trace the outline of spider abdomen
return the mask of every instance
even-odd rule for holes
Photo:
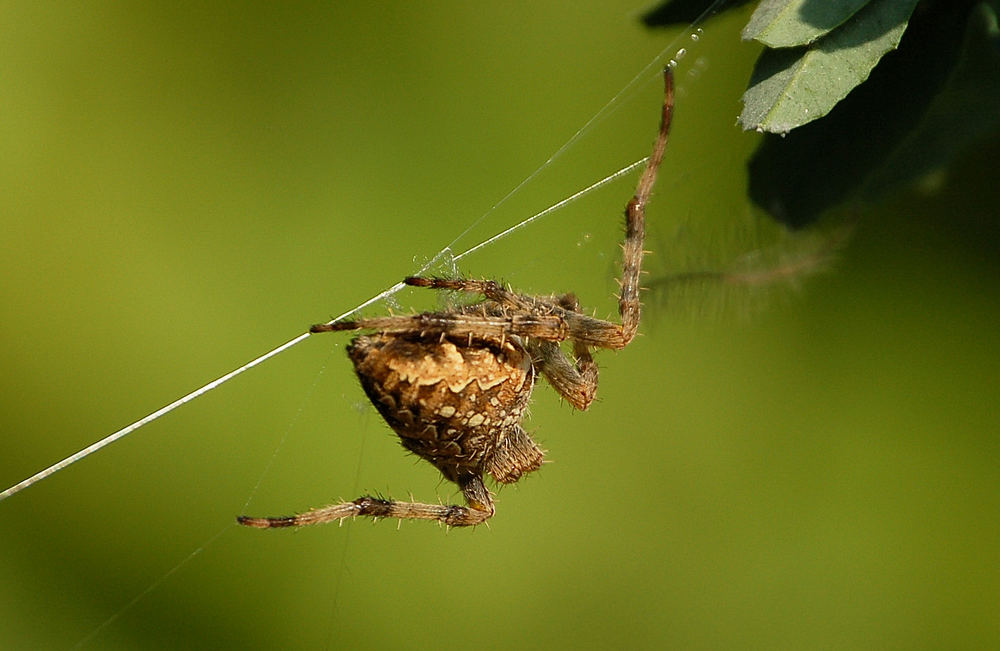
[[[529,355],[516,340],[476,340],[458,343],[436,335],[426,338],[414,335],[380,333],[356,337],[347,348],[365,392],[389,425],[399,436],[404,447],[434,464],[451,481],[492,471],[497,464],[493,458],[499,448],[503,449],[520,440],[520,423],[534,386],[535,372]],[[537,468],[541,461],[541,451],[534,447],[538,458],[524,472]],[[522,473],[502,472],[507,481],[515,481]]]

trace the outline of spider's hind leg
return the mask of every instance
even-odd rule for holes
[[[468,506],[404,502],[367,496],[361,497],[351,502],[342,502],[311,510],[297,515],[280,517],[255,517],[241,516],[236,519],[240,525],[257,528],[279,528],[312,525],[358,516],[367,516],[375,518],[436,520],[450,526],[460,527],[477,525],[492,517],[495,511],[493,500],[480,475],[460,479],[459,483]]]

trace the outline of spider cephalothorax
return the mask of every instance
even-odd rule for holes
[[[618,324],[582,314],[575,295],[533,296],[515,293],[492,281],[413,277],[404,280],[410,286],[475,293],[484,297],[484,302],[439,312],[343,321],[312,326],[311,333],[365,329],[375,332],[357,336],[347,348],[364,391],[407,449],[432,463],[462,490],[467,506],[396,501],[367,496],[287,517],[259,518],[242,516],[237,520],[243,525],[262,528],[307,525],[360,515],[406,519],[432,519],[454,526],[476,525],[494,514],[493,499],[482,478],[488,474],[499,483],[511,483],[540,467],[544,454],[520,425],[538,373],[575,408],[587,409],[596,393],[598,374],[591,348],[623,349],[634,337],[639,323],[639,279],[643,254],[645,207],[665,151],[673,107],[673,84],[670,69],[665,72],[666,88],[660,131],[634,196],[627,205]],[[571,341],[574,360],[566,356],[559,344]]]

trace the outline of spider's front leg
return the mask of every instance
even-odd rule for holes
[[[621,287],[619,294],[620,324],[588,316],[573,309],[564,309],[559,313],[569,328],[569,337],[577,348],[577,353],[590,347],[622,349],[632,341],[638,329],[641,309],[640,290],[641,267],[644,255],[645,223],[645,207],[650,197],[666,150],[673,113],[674,91],[672,70],[668,67],[664,70],[665,92],[662,108],[660,128],[647,164],[640,178],[634,195],[627,205],[625,212],[625,236],[623,244]]]
[[[280,528],[312,525],[359,516],[368,516],[374,518],[438,520],[448,526],[460,527],[477,525],[492,517],[495,511],[493,499],[480,476],[471,476],[458,481],[468,506],[439,504],[435,505],[415,502],[401,502],[368,496],[364,496],[350,502],[340,502],[292,516],[270,517],[259,517],[239,516],[236,521],[241,525],[257,528]]]
[[[414,315],[379,317],[340,321],[310,326],[310,332],[315,333],[369,329],[390,334],[402,333],[445,334],[457,337],[494,337],[500,339],[510,334],[553,341],[564,341],[569,335],[568,325],[559,315],[548,314],[515,313],[507,315],[483,315],[460,312],[447,312],[433,313],[429,312]]]
[[[531,311],[535,302],[528,297],[522,296],[504,288],[501,284],[493,280],[482,280],[472,279],[410,276],[404,279],[403,283],[410,286],[440,290],[463,291],[461,292],[480,294],[484,297],[501,305],[526,312]]]
[[[637,330],[640,318],[640,288],[641,266],[644,254],[645,224],[645,207],[651,194],[666,150],[673,113],[674,95],[674,86],[672,69],[668,67],[664,71],[665,92],[660,127],[651,155],[638,183],[634,197],[628,202],[625,212],[626,222],[623,246],[621,289],[619,295],[619,311],[622,323],[619,329],[619,337],[613,337],[599,346],[622,349],[632,340]]]

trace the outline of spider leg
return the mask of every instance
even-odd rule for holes
[[[674,91],[672,70],[668,67],[664,70],[665,92],[660,129],[647,165],[640,178],[634,195],[627,205],[625,213],[626,217],[625,239],[623,245],[621,290],[619,294],[619,311],[622,322],[618,333],[599,346],[618,349],[624,348],[633,338],[637,330],[640,317],[640,302],[639,298],[641,269],[645,232],[645,206],[651,194],[667,145],[673,110]]]
[[[421,277],[406,277],[403,282],[408,285],[432,289],[458,291],[480,294],[502,308],[509,308],[515,311],[533,314],[534,318],[554,323],[553,317],[565,323],[566,336],[540,336],[524,332],[506,331],[515,334],[523,334],[550,341],[562,341],[569,338],[578,341],[585,347],[624,348],[634,335],[634,331],[625,339],[624,325],[596,318],[580,313],[578,307],[569,307],[561,303],[562,297],[537,297],[508,291],[497,281],[459,278]],[[345,321],[328,325],[324,324],[313,326],[313,332],[380,326],[386,319],[372,319],[365,321],[376,325],[354,325],[362,322]],[[488,322],[494,318],[507,319],[498,314],[484,317]],[[410,317],[389,317],[389,319]]]
[[[548,341],[529,340],[527,346],[538,369],[546,378],[550,385],[574,407],[579,410],[586,410],[595,396],[598,383],[598,367],[591,354],[590,347],[581,340],[573,339],[573,351],[575,363],[570,360],[557,343]],[[566,318],[572,323],[574,315],[579,315],[579,302],[574,294],[569,293],[555,298],[561,308],[570,311]]]
[[[508,430],[486,465],[487,470],[497,483],[516,483],[523,475],[538,469],[543,461],[544,453],[529,435],[519,424]]]
[[[496,281],[490,280],[462,279],[463,278],[454,279],[435,277],[420,277],[412,276],[404,279],[403,283],[411,286],[442,290],[450,290],[481,294],[486,298],[504,306],[524,311],[533,311],[537,303],[536,299],[509,291]]]
[[[313,325],[310,329],[311,333],[366,329],[371,329],[386,333],[409,333],[432,334],[437,333],[456,336],[489,337],[503,338],[506,334],[555,341],[565,340],[570,335],[566,324],[559,315],[514,314],[504,315],[473,314],[462,312],[444,313],[423,313],[415,315],[380,317]]]
[[[280,517],[257,517],[239,516],[236,521],[241,525],[257,528],[280,528],[318,524],[358,516],[368,516],[374,519],[383,518],[436,520],[450,526],[471,526],[479,524],[490,518],[495,512],[493,500],[481,477],[477,475],[461,479],[459,483],[468,506],[406,502],[363,496],[353,501],[333,504],[296,515]]]
[[[595,397],[598,379],[597,366],[584,346],[585,355],[577,354],[577,361],[573,363],[556,343],[544,341],[531,341],[527,347],[537,368],[544,376],[550,385],[577,410],[586,410]]]
[[[649,199],[666,149],[673,112],[674,90],[672,70],[668,67],[664,70],[665,92],[661,116],[661,124],[651,155],[637,185],[636,192],[625,208],[625,237],[623,246],[621,289],[619,293],[619,311],[622,323],[618,324],[585,315],[575,310],[569,310],[561,313],[570,330],[570,338],[578,345],[617,349],[622,349],[630,343],[637,331],[641,313],[640,288],[641,266],[644,254],[645,224],[645,207]]]

